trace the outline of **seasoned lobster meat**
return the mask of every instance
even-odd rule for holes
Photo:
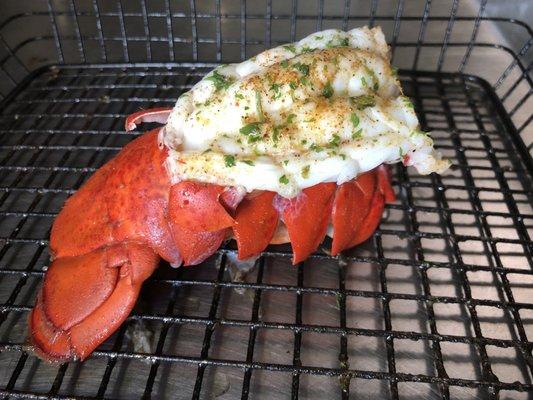
[[[236,239],[239,260],[248,260],[258,256],[268,245],[289,242],[292,248],[294,264],[302,262],[316,250],[327,234],[332,236],[331,255],[336,255],[368,239],[379,225],[385,204],[395,200],[387,164],[399,162],[416,167],[420,173],[441,172],[449,166],[433,148],[433,141],[420,129],[410,102],[405,98],[389,64],[388,50],[380,29],[361,28],[346,32],[332,30],[316,33],[296,43],[271,49],[243,63],[222,66],[214,70],[180,98],[173,109],[159,108],[137,112],[126,119],[126,131],[144,122],[157,122],[165,125],[142,135],[124,147],[118,155],[96,171],[78,191],[68,199],[53,224],[50,240],[51,262],[29,321],[31,340],[38,354],[48,360],[84,359],[118,328],[132,310],[143,282],[149,277],[162,259],[174,266],[199,264],[217,251],[225,240]]]

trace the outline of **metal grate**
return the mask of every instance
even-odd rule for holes
[[[533,392],[533,166],[530,141],[531,79],[527,56],[533,39],[530,28],[518,21],[486,16],[491,2],[481,0],[472,12],[464,12],[469,2],[344,1],[340,2],[310,2],[146,1],[49,0],[41,3],[20,1],[3,4],[0,31],[0,124],[0,396],[8,398],[317,398],[340,397],[410,399],[530,398]],[[145,284],[136,308],[124,325],[85,362],[50,366],[33,356],[26,342],[27,317],[48,262],[47,243],[51,223],[65,200],[93,172],[136,135],[123,133],[124,117],[140,108],[171,104],[217,62],[239,60],[278,43],[295,39],[315,29],[348,28],[366,23],[385,27],[388,37],[406,94],[412,97],[424,130],[431,130],[437,146],[455,165],[445,176],[419,176],[412,170],[394,166],[394,185],[398,196],[371,241],[335,259],[322,249],[296,268],[290,265],[290,246],[272,246],[246,274],[232,266],[233,243],[229,244],[201,266],[174,270],[164,263]],[[499,41],[488,33],[491,24],[513,29],[522,42],[517,46]],[[469,33],[457,37],[459,27]]]
[[[293,269],[286,246],[271,248],[244,279],[236,280],[228,261],[231,245],[200,267],[175,270],[164,264],[144,288],[140,303],[128,322],[84,364],[46,365],[28,353],[24,341],[27,317],[47,261],[48,228],[66,197],[134,135],[122,133],[124,116],[140,107],[175,102],[178,92],[191,86],[205,71],[184,65],[151,67],[57,67],[41,71],[23,85],[2,112],[1,179],[2,250],[0,254],[2,309],[0,368],[3,372],[2,394],[51,397],[72,396],[109,397],[171,396],[177,389],[184,398],[204,398],[218,394],[230,398],[249,395],[304,398],[353,393],[381,393],[384,397],[403,398],[414,390],[421,396],[451,398],[456,394],[494,397],[509,390],[532,391],[533,360],[531,356],[533,268],[532,241],[533,218],[530,161],[521,157],[523,149],[492,91],[484,81],[462,75],[401,73],[403,88],[413,98],[424,128],[433,130],[437,145],[456,165],[448,175],[424,177],[397,165],[393,175],[400,201],[388,207],[388,217],[370,243],[336,260],[322,251]],[[144,332],[148,343],[142,348],[133,337]]]

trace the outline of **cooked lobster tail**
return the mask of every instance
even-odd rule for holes
[[[332,254],[336,254],[366,240],[374,231],[379,223],[385,202],[395,200],[387,169],[384,165],[339,186],[334,183],[322,183],[306,189],[293,199],[285,199],[272,192],[257,192],[246,195],[241,190],[186,180],[173,185],[164,166],[168,149],[159,147],[158,128],[132,141],[117,156],[102,167],[65,203],[52,228],[50,243],[52,259],[29,321],[31,339],[38,354],[49,360],[84,359],[118,328],[132,310],[143,282],[151,275],[161,258],[176,266],[198,264],[214,253],[225,239],[233,236],[237,242],[239,259],[245,259],[258,255],[271,242],[291,241],[293,251],[293,263],[301,262],[314,252],[324,238],[331,222],[333,229]],[[134,129],[139,122],[165,122],[170,109],[155,109],[134,114],[127,119],[127,130]]]

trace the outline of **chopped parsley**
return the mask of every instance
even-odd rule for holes
[[[289,181],[287,177],[285,176],[287,175],[283,175],[279,178],[279,182],[285,185],[289,183]]]
[[[338,155],[343,159],[341,160],[346,160],[346,158],[347,158],[345,154],[341,153]]]
[[[284,160],[283,163],[285,166],[288,164],[289,160]]]
[[[359,125],[360,121],[360,120],[356,113],[352,113],[350,116],[350,119],[352,123],[354,128],[355,128]]]
[[[360,129],[358,130],[352,134],[352,139],[358,139],[362,137],[362,129]]]
[[[301,53],[308,53],[313,51],[316,50],[307,46],[305,46],[301,49]]]
[[[244,98],[244,96],[240,93],[236,93],[235,96],[237,99],[243,100]]]
[[[356,106],[358,110],[362,110],[366,108],[375,106],[376,102],[374,96],[370,95],[362,95],[360,96],[351,98],[351,102]]]
[[[284,45],[283,48],[295,54],[296,54],[296,49],[294,45],[290,44],[286,45]]]
[[[292,90],[295,90],[297,88],[297,84],[295,82],[291,82],[290,81],[289,86]]]
[[[309,74],[309,65],[299,62],[297,62],[292,65],[292,66],[301,73],[305,76],[308,76]]]
[[[364,87],[367,87],[368,85],[365,77],[363,75],[361,78],[361,82]]]
[[[260,128],[261,122],[254,122],[246,125],[242,127],[239,131],[242,134],[248,137],[248,143],[252,143],[256,142],[262,138]]]
[[[236,165],[235,158],[233,155],[226,155],[224,156],[225,166],[228,167],[232,167]]]
[[[287,60],[284,60],[280,62],[280,66],[284,68],[286,68],[290,65],[289,64]]]
[[[279,126],[274,126],[273,129],[272,141],[277,142],[279,139],[279,130],[282,128]]]
[[[307,140],[306,139],[302,139],[301,142],[302,146],[303,145],[307,144]]]
[[[275,100],[280,98],[282,94],[280,91],[280,89],[281,85],[277,83],[272,83],[270,87],[270,90],[274,92],[273,100],[274,99]]]
[[[256,103],[256,109],[260,122],[264,122],[264,116],[261,101],[261,93],[257,90],[255,91]]]
[[[242,127],[239,131],[241,134],[246,135],[255,134],[259,133],[260,127],[260,123],[258,122],[252,122],[254,123],[249,123]]]
[[[303,167],[302,166],[301,172],[301,176],[305,179],[307,179],[309,177],[310,167],[311,166],[307,165]]]
[[[370,77],[373,83],[372,89],[374,90],[372,91],[377,91],[379,88],[379,81],[374,71],[369,68],[366,66],[364,67],[366,72]],[[364,84],[365,86],[367,85],[365,84]]]
[[[261,135],[249,135],[248,138],[248,143],[254,143],[260,140],[261,139]]]
[[[292,113],[287,116],[286,124],[291,124],[296,116],[296,115]]]
[[[412,102],[411,102],[409,98],[405,97],[404,96],[403,101],[405,106],[409,108],[412,108],[413,110],[414,106]]]
[[[216,91],[220,91],[221,90],[226,89],[232,84],[234,79],[233,78],[222,75],[216,70],[215,69],[210,77],[204,78],[209,81],[212,81],[215,87]]]
[[[328,147],[330,148],[334,148],[339,146],[341,138],[337,134],[333,134],[332,137],[332,138],[328,143]]]
[[[206,154],[212,151],[212,150],[213,149],[210,148],[206,149],[206,150],[202,152],[202,154]]]
[[[248,165],[253,166],[254,166],[254,162],[251,160],[242,160],[242,162]]]
[[[329,40],[326,44],[326,48],[342,47],[346,47],[349,46],[349,39],[347,38],[340,38],[339,36],[334,39]]]
[[[320,146],[314,143],[308,148],[311,150],[316,152],[320,152],[324,150],[323,147]]]
[[[334,92],[330,82],[328,81],[325,85],[322,90],[322,95],[327,98],[331,98]]]

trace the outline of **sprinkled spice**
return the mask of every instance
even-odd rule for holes
[[[287,175],[283,175],[279,178],[279,182],[285,185],[289,183],[289,181],[287,177],[285,176]]]

